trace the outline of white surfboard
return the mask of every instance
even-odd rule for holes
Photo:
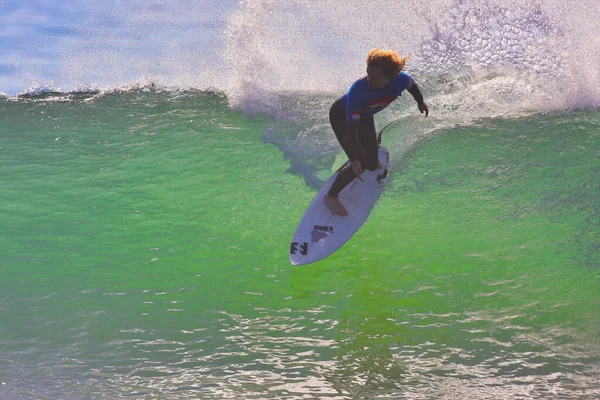
[[[313,199],[300,221],[291,241],[289,252],[291,265],[304,265],[320,260],[332,254],[351,238],[366,220],[383,189],[383,184],[387,175],[389,159],[389,152],[383,147],[379,147],[379,160],[382,165],[380,169],[374,171],[364,170],[362,174],[363,182],[356,178],[340,192],[339,199],[348,212],[347,216],[342,217],[332,213],[323,201],[338,173],[339,169],[333,175],[324,185]]]

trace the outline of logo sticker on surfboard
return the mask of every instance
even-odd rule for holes
[[[292,242],[290,245],[290,254],[295,255],[298,251],[303,255],[307,255],[308,253],[308,242],[299,243],[297,242]]]
[[[333,233],[333,227],[329,226],[317,225],[313,225],[313,229],[311,232],[312,239],[311,240],[315,243],[322,239],[325,239],[328,235],[329,233]]]

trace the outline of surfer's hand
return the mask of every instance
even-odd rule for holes
[[[418,104],[418,108],[421,113],[425,113],[426,118],[427,117],[429,112],[428,107],[425,102],[422,102]]]
[[[358,178],[363,182],[364,182],[363,177],[362,179],[361,175],[363,171],[361,167],[361,164],[359,160],[355,160],[351,162],[351,166],[353,171]]]

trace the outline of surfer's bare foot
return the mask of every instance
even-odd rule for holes
[[[324,202],[331,211],[335,214],[341,216],[347,216],[348,214],[347,210],[346,210],[337,197],[333,197],[333,196],[327,194],[324,198]]]
[[[381,162],[378,162],[377,166],[377,170],[381,169],[382,167],[382,166]]]

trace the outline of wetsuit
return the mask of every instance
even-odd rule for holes
[[[350,161],[359,160],[361,164],[362,169],[375,170],[378,163],[378,145],[373,115],[385,108],[403,92],[410,84],[413,78],[401,71],[399,74],[391,78],[390,82],[383,88],[379,89],[369,87],[367,76],[357,80],[344,95],[333,104],[330,110],[330,122],[337,138]],[[356,176],[351,166],[347,165],[338,174],[329,191],[329,195],[337,197],[341,190],[351,182]]]

